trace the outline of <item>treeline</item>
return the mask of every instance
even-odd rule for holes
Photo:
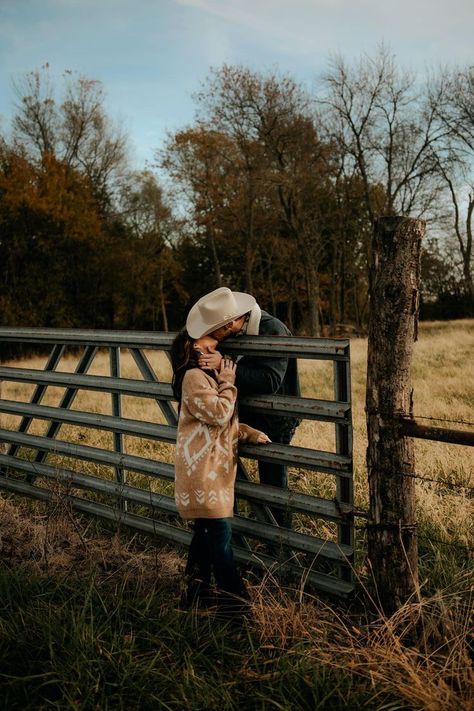
[[[202,294],[221,285],[253,293],[263,307],[282,317],[296,334],[333,334],[349,327],[363,333],[367,321],[372,224],[377,215],[400,214],[430,220],[423,258],[423,310],[431,319],[473,315],[472,245],[474,118],[474,73],[472,68],[443,70],[423,81],[400,68],[385,48],[351,66],[339,58],[329,66],[316,95],[310,95],[293,78],[275,73],[256,73],[244,67],[225,66],[212,72],[197,95],[195,123],[174,133],[156,153],[154,168],[140,172],[127,171],[127,137],[107,118],[101,84],[67,72],[59,88],[50,81],[48,67],[28,74],[16,88],[17,102],[11,133],[0,138],[0,325],[5,326],[40,326],[174,330],[182,325],[187,308]]]

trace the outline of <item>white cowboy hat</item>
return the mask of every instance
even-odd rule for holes
[[[254,297],[246,293],[234,292],[226,287],[221,287],[201,297],[190,310],[186,322],[186,327],[189,335],[195,339],[209,334],[220,327],[252,310],[256,302]]]

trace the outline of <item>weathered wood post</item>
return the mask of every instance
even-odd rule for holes
[[[415,516],[415,482],[413,476],[415,469],[413,440],[400,435],[397,416],[412,414],[412,392],[410,382],[410,364],[414,342],[417,338],[419,280],[421,244],[426,224],[421,220],[399,217],[384,217],[376,221],[374,232],[371,283],[371,308],[369,323],[366,410],[368,437],[367,460],[370,502],[370,520],[368,526],[368,554],[376,596],[386,614],[390,614],[401,606],[418,588],[418,552]]]
[[[6,444],[0,440],[0,454],[6,453]],[[0,400],[2,396],[2,381],[0,381]],[[2,419],[0,416],[0,427],[2,427]],[[1,472],[1,467],[0,470]]]

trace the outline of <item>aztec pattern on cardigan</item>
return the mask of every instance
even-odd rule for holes
[[[239,426],[235,405],[238,392],[233,383],[218,374],[217,381],[210,375],[197,367],[186,371],[182,385],[182,396],[178,426],[175,465],[175,499],[178,511],[183,519],[208,518],[224,518],[233,516],[234,488],[236,474],[238,441],[256,441],[260,432],[243,424]]]

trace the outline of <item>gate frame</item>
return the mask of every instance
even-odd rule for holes
[[[114,508],[67,493],[66,497],[75,509],[149,533],[181,545],[189,545],[191,534],[184,529],[127,511],[128,502],[145,504],[168,514],[176,513],[173,498],[126,484],[126,469],[167,480],[173,480],[173,465],[124,453],[123,434],[172,442],[176,435],[176,413],[171,404],[173,397],[170,383],[161,382],[143,351],[151,349],[169,352],[175,333],[25,328],[0,328],[0,343],[20,343],[35,347],[53,344],[44,370],[0,366],[0,380],[36,384],[29,403],[0,400],[0,412],[23,416],[17,431],[0,429],[0,441],[10,442],[8,454],[0,454],[0,489],[45,500],[55,497],[49,489],[34,485],[38,476],[65,482],[71,487],[110,494],[117,498],[118,505]],[[279,462],[336,476],[336,497],[332,500],[251,482],[241,460],[235,494],[249,501],[257,520],[236,516],[232,522],[237,542],[235,554],[238,561],[261,568],[279,569],[304,578],[322,592],[347,597],[354,589],[352,566],[354,554],[352,432],[350,371],[350,347],[348,339],[312,339],[286,336],[226,339],[224,352],[234,355],[260,355],[333,361],[334,400],[271,395],[241,398],[239,402],[255,411],[279,413],[334,423],[336,431],[336,452],[329,452],[290,445],[268,444],[264,448],[246,444],[239,448],[239,457]],[[337,543],[277,526],[268,505],[284,507],[337,523]],[[57,435],[63,422],[113,432],[113,451],[57,440]],[[121,395],[136,395],[155,399],[168,424],[162,425],[121,417]],[[51,451],[72,458],[98,462],[115,467],[115,482],[48,465],[45,460]],[[79,389],[97,390],[112,394],[112,415],[95,414],[70,409]],[[253,552],[245,536],[311,554],[314,561],[308,566],[303,566],[296,556],[285,562],[266,553]],[[122,378],[120,374],[120,349],[129,350],[144,380]],[[67,346],[84,347],[74,373],[56,372]],[[99,348],[110,351],[110,376],[92,376],[88,371]],[[60,404],[53,408],[40,404],[49,385],[65,388]],[[51,422],[45,436],[29,435],[28,430],[34,418]],[[20,446],[37,450],[33,461],[17,456]],[[330,575],[312,568],[321,559],[333,568]],[[21,472],[27,477],[22,480],[9,476],[9,471]]]

